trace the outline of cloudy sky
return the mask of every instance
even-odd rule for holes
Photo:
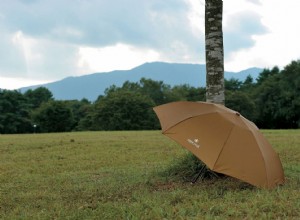
[[[0,0],[0,88],[15,89],[24,86],[49,82],[59,80],[69,76],[76,76],[98,72],[126,69],[130,69],[146,62],[160,61],[184,63],[205,63],[204,36],[204,0]],[[271,68],[276,65],[280,67],[287,65],[290,61],[300,59],[300,12],[300,0],[223,0],[223,23],[225,58],[225,69],[229,71],[237,71],[252,67]]]

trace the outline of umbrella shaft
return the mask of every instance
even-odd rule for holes
[[[202,166],[202,167],[199,172],[197,176],[192,180],[192,184],[193,184],[198,180],[200,176],[204,175],[204,172],[205,166]]]

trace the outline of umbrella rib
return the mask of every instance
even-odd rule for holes
[[[181,120],[177,120],[179,121],[175,123],[170,126],[167,127],[162,130],[162,133],[164,133],[168,130],[183,122],[192,118],[198,117],[204,115],[204,114],[197,114],[199,115],[193,114],[195,115],[192,115]],[[206,114],[207,115],[218,113],[218,111],[215,111],[207,113]]]
[[[261,145],[257,145],[259,146],[258,148],[261,154],[259,155],[262,155],[262,161],[263,161],[266,174],[266,178],[267,186],[269,186],[269,175],[267,167],[267,163],[265,159],[263,151],[260,146]],[[258,134],[253,132],[252,131],[253,136],[255,136]]]
[[[230,136],[232,131],[235,126],[236,125],[233,125],[230,130],[229,134],[226,139],[221,150],[218,155],[217,159],[215,161],[213,167],[212,165],[212,169],[213,171],[216,164],[219,159],[221,154],[222,154],[224,148]]]
[[[175,123],[172,125],[166,128],[162,131],[163,135],[165,133],[170,129],[183,122],[192,118],[197,117],[197,114],[196,116],[192,115],[194,116],[190,116],[182,120],[177,122],[178,123]]]

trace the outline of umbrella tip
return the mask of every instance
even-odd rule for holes
[[[238,112],[234,113],[238,116],[240,116],[240,113]]]

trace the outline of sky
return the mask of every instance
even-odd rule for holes
[[[16,89],[26,86],[46,83],[63,79],[69,76],[79,76],[99,72],[105,72],[131,69],[146,62],[164,61],[162,62],[205,64],[204,18],[205,6],[205,0],[36,0],[0,0],[0,89]],[[276,66],[282,68],[294,60],[300,59],[300,0],[223,0],[223,26],[225,71],[238,71],[252,67],[269,68]]]

